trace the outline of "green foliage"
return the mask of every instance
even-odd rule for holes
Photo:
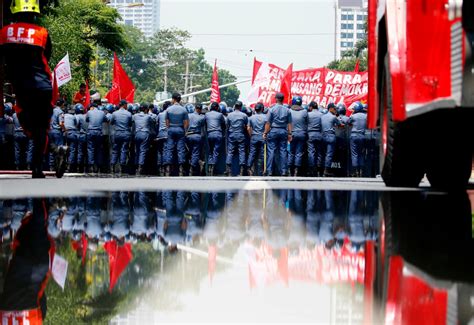
[[[100,0],[60,0],[58,4],[54,6],[50,6],[42,20],[44,24],[48,29],[52,39],[53,47],[52,57],[49,64],[54,67],[68,51],[72,67],[73,81],[61,88],[61,92],[70,98],[78,88],[79,84],[85,80],[91,78],[91,65],[97,58],[97,48],[106,49],[111,51],[122,52],[130,46],[128,42],[122,25],[117,22],[121,18],[117,10],[107,6]]]

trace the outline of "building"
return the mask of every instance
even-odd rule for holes
[[[107,0],[108,5],[117,9],[122,17],[123,21],[122,22],[127,25],[131,25],[136,27],[142,31],[146,37],[152,37],[160,28],[160,0]]]
[[[352,49],[354,47],[358,40],[364,39],[366,33],[365,28],[365,23],[367,19],[367,14],[368,0],[336,0],[335,13],[335,45],[334,49],[335,53],[335,59],[340,59],[344,51]]]

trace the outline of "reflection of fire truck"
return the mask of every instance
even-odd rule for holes
[[[425,174],[432,185],[436,187],[456,187],[466,185],[471,173],[472,151],[472,115],[468,108],[474,107],[474,85],[472,43],[474,36],[474,9],[472,0],[406,0],[369,0],[368,30],[369,72],[369,128],[380,127],[385,158],[382,176],[388,186],[417,186]]]

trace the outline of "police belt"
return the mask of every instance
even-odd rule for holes
[[[279,126],[271,126],[271,129],[285,129],[286,131],[287,127],[288,126],[277,127]]]

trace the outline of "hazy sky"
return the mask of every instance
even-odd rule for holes
[[[213,64],[215,58],[219,61],[217,66],[228,70],[240,79],[251,78],[254,56],[261,61],[267,61],[286,68],[290,63],[294,62],[294,69],[323,66],[332,60],[334,55],[334,0],[204,0],[161,0],[161,28],[175,27],[189,31],[193,35],[187,46],[191,48],[204,48],[207,60]],[[250,83],[240,84],[241,98],[245,100],[250,87]]]

